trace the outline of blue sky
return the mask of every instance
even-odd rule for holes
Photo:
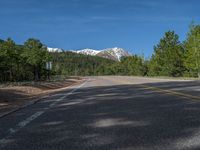
[[[9,37],[13,38],[16,42],[20,44],[30,37],[37,38],[50,47],[56,47],[66,49],[79,49],[86,48],[101,49],[113,47],[121,47],[133,53],[139,54],[144,53],[146,57],[151,56],[153,50],[153,46],[159,42],[165,31],[171,30],[175,30],[180,37],[180,40],[184,40],[190,23],[194,21],[199,24],[200,18],[200,1],[196,0],[0,0],[0,38],[5,39]]]

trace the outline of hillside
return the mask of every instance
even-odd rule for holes
[[[73,50],[71,51],[79,54],[81,54],[95,56],[104,57],[102,58],[110,59],[116,61],[120,61],[122,57],[126,57],[131,56],[127,51],[121,48],[120,48],[114,47],[116,48],[109,48],[101,50],[87,49],[79,50],[75,51]]]
[[[108,74],[108,66],[111,66],[115,61],[104,58],[99,57],[97,56],[93,56],[81,54],[79,54],[72,52],[67,51],[63,52],[51,52],[50,54],[52,58],[53,64],[53,73],[56,74],[61,75],[59,74],[66,75],[70,75],[72,76],[77,75],[81,75],[85,76],[90,75],[104,75]]]
[[[120,61],[122,57],[126,57],[131,56],[127,51],[121,48],[116,48],[118,47],[113,48],[109,48],[101,50],[88,49],[87,47],[87,49],[77,50],[65,50],[58,48],[51,48],[49,47],[47,48],[49,52],[59,52],[68,51],[79,54],[94,56],[98,56],[103,58],[110,59],[116,61]]]

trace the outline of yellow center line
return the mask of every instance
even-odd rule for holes
[[[168,94],[177,96],[189,99],[200,100],[200,97],[198,96],[193,96],[195,95],[186,94],[181,92],[171,91],[173,90],[168,90],[156,87],[144,85],[138,85],[141,87],[145,87],[142,89],[147,89],[155,91],[165,93],[163,94]]]
[[[200,100],[200,97],[199,96],[189,95],[191,94],[186,94],[181,92],[177,92],[172,90],[168,90],[152,86],[137,84],[131,84],[128,82],[119,80],[115,81],[117,80],[113,78],[114,79],[110,79],[113,80],[118,83],[123,84],[129,83],[127,84],[132,85],[142,87],[142,89],[153,90],[151,91],[162,92],[160,93],[176,96],[186,98],[192,100],[190,99],[196,100]]]

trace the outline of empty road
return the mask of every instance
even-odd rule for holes
[[[6,150],[189,150],[200,150],[200,81],[183,81],[156,79],[133,77],[112,76],[108,77],[104,77],[88,77],[82,84],[71,87],[69,89],[56,93],[52,96],[44,99],[35,104],[20,110],[0,119],[0,150]]]

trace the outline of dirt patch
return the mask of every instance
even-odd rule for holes
[[[51,82],[40,82],[28,84],[21,86],[12,86],[1,88],[0,89],[0,114],[11,109],[13,109],[19,107],[23,105],[27,102],[37,99],[48,94],[53,93],[58,90],[62,90],[61,89],[72,85],[77,84],[83,80],[82,78],[76,78],[72,79],[68,79],[63,81]]]

